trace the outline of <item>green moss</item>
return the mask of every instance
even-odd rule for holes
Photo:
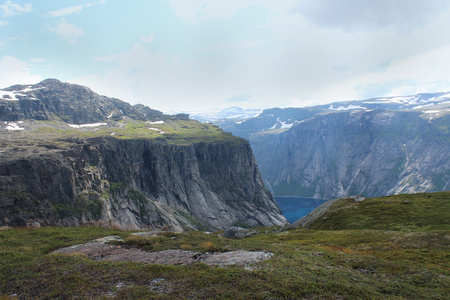
[[[21,299],[86,298],[99,298],[113,296],[120,298],[197,299],[221,298],[228,299],[395,299],[448,299],[449,258],[448,231],[406,232],[375,230],[352,230],[332,231],[294,230],[273,234],[261,234],[241,240],[226,239],[215,234],[206,234],[202,232],[167,233],[154,237],[144,237],[132,236],[125,232],[95,228],[66,228],[51,227],[34,230],[16,229],[0,232],[0,298],[15,294]],[[211,267],[201,263],[188,266],[168,266],[138,263],[92,261],[81,255],[47,255],[50,251],[65,246],[73,245],[113,234],[121,235],[125,240],[124,247],[137,247],[151,251],[167,249],[187,249],[200,252],[229,251],[240,249],[269,251],[275,254],[272,259],[254,266],[252,271],[236,266],[221,268]]]
[[[450,192],[439,192],[437,193],[427,193],[407,195],[399,195],[367,199],[361,202],[356,202],[352,199],[343,199],[335,202],[325,214],[310,226],[311,229],[342,230],[345,229],[368,229],[391,230],[446,230],[450,229]]]

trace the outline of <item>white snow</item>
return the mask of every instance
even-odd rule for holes
[[[293,123],[288,124],[287,122],[280,121],[280,118],[277,118],[277,122],[270,128],[268,129],[271,130],[276,129],[277,125],[280,124],[281,124],[280,130],[281,129],[288,129],[290,128],[295,124]]]
[[[22,90],[18,91],[10,91],[0,90],[0,94],[2,99],[5,100],[15,101],[20,100],[15,96],[28,96],[23,93],[26,93],[37,90],[45,88],[45,87],[34,88],[30,88],[30,86],[28,86],[28,87]],[[37,99],[33,97],[32,99],[36,100]]]
[[[107,117],[108,119],[112,117],[113,116],[113,112],[110,112],[112,113],[108,116]]]
[[[434,106],[434,103],[431,103],[429,104],[416,106],[411,109],[420,109],[425,107]]]
[[[4,91],[0,91],[0,95],[2,95],[2,99],[5,100],[15,101],[20,100],[16,98],[17,92]]]
[[[437,110],[427,110],[429,111],[424,111],[424,113],[430,114],[434,113],[438,113],[441,111]]]
[[[26,88],[25,89],[20,91],[22,93],[30,92],[33,91],[43,89],[45,89],[45,87],[31,88],[30,87],[30,86]]]
[[[83,124],[79,125],[73,124],[69,124],[67,125],[73,128],[81,128],[92,127],[105,126],[108,124],[106,123],[93,123],[91,124]]]
[[[153,125],[160,124],[164,124],[164,121],[155,121],[153,122],[149,121],[145,123],[150,124],[155,124]]]
[[[157,128],[153,128],[151,127],[147,129],[152,130],[158,131],[158,133],[162,134],[165,132]]]
[[[6,129],[12,131],[23,130],[26,128],[23,128],[19,127],[17,123],[12,122],[8,122],[10,123],[7,123]]]
[[[438,99],[446,98],[450,98],[450,93],[448,93],[443,95],[442,95],[437,98]]]
[[[333,105],[329,105],[331,106],[327,109],[336,111],[351,110],[362,109],[367,110],[367,108],[365,107],[360,106],[350,104],[352,105],[350,105],[346,107],[340,106],[336,108],[333,107]],[[367,103],[366,101],[365,103]]]

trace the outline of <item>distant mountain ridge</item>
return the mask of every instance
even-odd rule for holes
[[[450,93],[429,93],[402,97],[386,97],[355,101],[347,101],[302,108],[278,108],[266,109],[256,117],[244,119],[222,119],[213,122],[227,131],[249,140],[266,183],[276,196],[289,196],[314,197],[326,199],[356,194],[363,194],[369,197],[401,193],[408,193],[450,190]]]
[[[26,119],[45,120],[59,120],[73,124],[80,124],[100,122],[110,119],[118,121],[125,116],[133,119],[142,120],[163,120],[169,118],[169,115],[165,115],[161,112],[139,104],[133,106],[119,99],[98,95],[88,88],[83,86],[72,84],[66,84],[56,79],[47,79],[37,84],[31,85],[15,85],[8,88],[0,89],[0,110],[0,121],[14,121]],[[187,118],[187,115],[178,115],[181,117]]]

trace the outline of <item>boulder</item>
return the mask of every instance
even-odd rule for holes
[[[250,233],[248,229],[247,229],[235,226],[233,226],[227,229],[226,229],[222,235],[224,237],[232,239],[241,239],[253,235],[251,234]]]

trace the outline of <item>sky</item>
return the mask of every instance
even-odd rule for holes
[[[132,104],[140,103],[164,112],[203,111],[237,106],[244,108],[301,107],[346,100],[366,99],[376,97],[408,95],[425,92],[450,92],[450,0],[163,0],[89,0],[85,1],[63,0],[0,0],[0,88],[18,84],[33,84],[49,78],[87,86],[97,93],[126,101]]]

